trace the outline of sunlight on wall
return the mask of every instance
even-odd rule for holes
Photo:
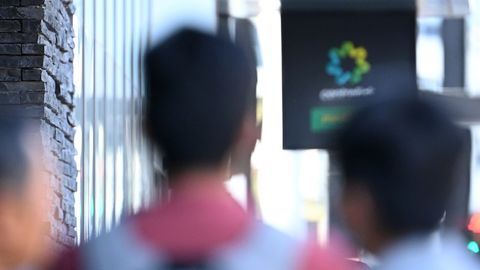
[[[307,222],[314,222],[319,224],[318,232],[321,237],[325,237],[328,226],[328,186],[327,182],[328,164],[328,155],[324,152],[315,150],[305,151],[283,151],[282,143],[282,67],[280,14],[279,10],[280,4],[278,0],[261,0],[261,13],[254,20],[258,33],[262,61],[262,65],[259,69],[258,94],[263,102],[263,123],[262,140],[258,145],[253,157],[253,164],[258,171],[258,180],[257,184],[261,217],[267,223],[295,237],[302,238],[307,237]],[[319,220],[309,220],[313,218]]]
[[[472,169],[471,177],[470,194],[470,202],[469,209],[471,213],[480,213],[480,126],[473,126],[472,129],[472,135],[473,139],[472,146],[472,165],[471,163]]]
[[[191,27],[213,33],[216,28],[216,4],[215,0],[151,0],[152,5],[151,14],[151,25],[150,23],[152,42],[154,43],[158,42],[166,37],[180,27]]]

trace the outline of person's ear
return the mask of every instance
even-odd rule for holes
[[[239,142],[240,145],[246,147],[246,150],[251,153],[253,151],[257,141],[260,137],[259,130],[256,119],[254,116],[250,116],[245,118],[242,123],[240,135]]]
[[[17,227],[16,225],[18,218],[19,212],[18,214],[19,209],[18,205],[12,201],[12,198],[7,195],[0,199],[0,238],[5,238],[12,235],[12,231]]]
[[[376,230],[374,225],[376,221],[375,209],[372,198],[370,194],[365,188],[358,186],[350,186],[345,188],[342,200],[342,210],[344,218],[348,226],[357,238],[363,238],[370,234],[369,230]]]
[[[256,120],[255,116],[247,116],[242,122],[237,139],[231,153],[231,163],[232,175],[243,173],[245,173],[245,169],[248,168],[250,160],[251,155],[255,147],[256,143],[259,138],[259,131]]]

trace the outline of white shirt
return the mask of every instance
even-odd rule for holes
[[[480,261],[472,254],[468,252],[466,243],[460,235],[452,233],[448,233],[442,235],[438,234],[427,237],[412,237],[406,238],[397,242],[380,255],[379,259],[379,263],[375,269],[380,270],[472,270],[480,270]]]

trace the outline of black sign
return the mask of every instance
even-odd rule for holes
[[[339,10],[335,11],[319,10],[306,11],[296,10],[282,10],[283,85],[283,121],[284,149],[330,148],[333,133],[359,105],[373,97],[387,93],[412,94],[417,90],[415,55],[416,18],[414,10],[378,10],[374,11],[360,10],[355,11]]]

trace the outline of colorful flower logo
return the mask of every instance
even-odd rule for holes
[[[326,73],[334,77],[337,84],[341,86],[345,85],[349,83],[355,85],[361,82],[363,78],[363,76],[369,72],[371,68],[370,64],[367,61],[368,51],[363,47],[357,47],[350,41],[345,41],[340,48],[334,48],[330,49],[329,54],[330,62],[327,64]],[[354,61],[355,67],[351,70],[344,70],[342,66],[342,62],[348,58]]]

